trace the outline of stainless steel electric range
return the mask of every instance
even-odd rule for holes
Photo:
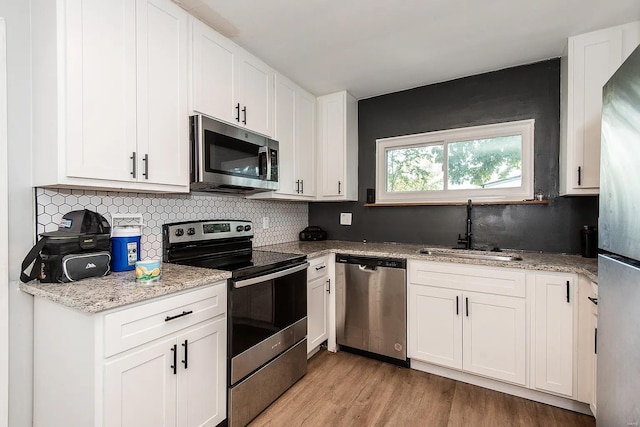
[[[231,271],[232,275],[228,282],[228,410],[229,425],[233,427],[246,425],[306,373],[307,296],[306,292],[307,264],[305,255],[259,251],[252,248],[253,227],[251,221],[233,220],[204,220],[200,221],[163,224],[163,262]]]

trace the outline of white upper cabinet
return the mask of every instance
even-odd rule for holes
[[[251,197],[296,200],[314,200],[315,192],[315,105],[316,101],[315,97],[284,76],[276,73],[275,84],[275,132],[274,137],[279,143],[279,157],[278,161],[279,183],[280,187],[278,191],[258,194]]]
[[[274,71],[264,63],[198,20],[193,19],[193,44],[192,67],[193,78],[192,93],[194,111],[269,136],[273,136],[273,103]]]
[[[599,194],[602,91],[603,86],[615,71],[640,41],[640,22],[597,31],[568,38],[567,48],[561,63],[561,135],[560,158],[560,195],[595,195]]]
[[[189,174],[189,143],[188,100],[187,14],[174,4],[164,0],[138,1],[137,21],[138,59],[137,111],[138,151],[142,158],[142,175],[137,179],[162,184],[171,184],[182,183],[188,186]]]
[[[358,123],[357,100],[345,91],[319,97],[317,101],[318,109],[318,181],[317,200],[322,201],[358,200]]]
[[[237,123],[234,112],[234,105],[236,85],[235,81],[236,77],[235,66],[238,47],[229,40],[194,18],[193,27],[193,110],[219,119],[231,123]]]
[[[150,0],[97,2],[74,0],[55,2],[35,0],[32,8],[33,36],[33,139],[34,149],[33,186],[68,186],[159,191],[188,191],[187,29],[187,13],[168,0]]]

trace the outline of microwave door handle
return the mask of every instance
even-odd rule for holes
[[[267,146],[266,153],[266,158],[267,168],[266,173],[265,180],[270,180],[272,175],[271,174],[272,165],[271,160],[271,151]]]
[[[192,130],[195,140],[193,144],[192,143],[193,173],[192,182],[199,182],[203,179],[204,171],[205,147],[204,132],[201,114],[194,117]]]
[[[270,170],[270,161],[267,148],[266,146],[261,146],[263,147],[259,147],[258,156],[259,171],[258,171],[260,179],[266,179]]]

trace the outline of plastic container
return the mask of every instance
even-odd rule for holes
[[[139,261],[135,263],[135,274],[136,280],[139,284],[143,284],[156,281],[161,278],[161,261],[156,259],[149,260]]]
[[[111,242],[112,260],[112,271],[117,272],[134,270],[136,266],[136,262],[140,260],[141,236],[143,223],[141,214],[112,214]]]

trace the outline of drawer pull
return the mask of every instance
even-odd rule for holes
[[[593,304],[597,306],[598,304],[598,298],[591,297],[587,297]]]
[[[173,316],[168,316],[165,318],[165,322],[169,321],[185,316],[193,313],[193,310],[189,310],[191,311],[184,311],[180,314]]]
[[[326,265],[321,265],[323,266],[315,267],[316,271],[322,270],[322,269],[326,268]]]

